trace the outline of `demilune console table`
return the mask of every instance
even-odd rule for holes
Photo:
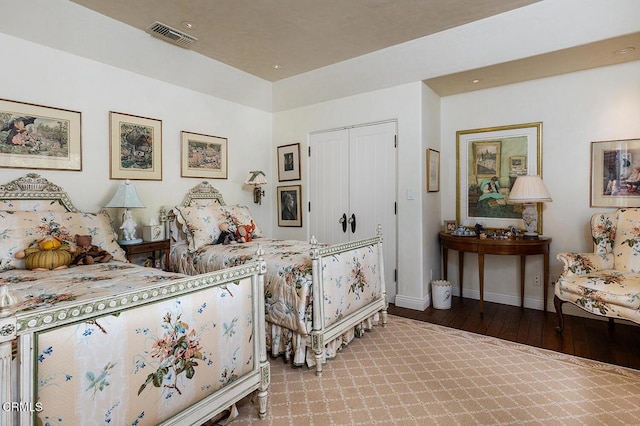
[[[460,296],[463,296],[463,284],[464,252],[477,253],[478,257],[478,265],[480,300],[480,311],[483,315],[484,283],[484,254],[499,255],[520,255],[520,260],[521,308],[524,303],[525,266],[527,255],[543,255],[544,262],[543,269],[543,298],[544,313],[547,309],[547,303],[549,280],[549,253],[551,238],[543,237],[536,239],[525,239],[519,238],[511,240],[484,239],[474,236],[457,236],[440,231],[440,242],[442,249],[443,264],[444,270],[443,276],[447,281],[448,249],[457,250],[459,254],[459,268]]]

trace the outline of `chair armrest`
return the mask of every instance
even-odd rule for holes
[[[614,263],[614,258],[612,253],[601,254],[591,253],[558,253],[556,257],[559,260],[563,262],[563,269],[562,276],[583,275],[592,272],[605,269],[613,269]]]

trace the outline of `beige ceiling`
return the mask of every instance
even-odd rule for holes
[[[78,4],[144,31],[156,20],[199,39],[189,47],[194,51],[269,81],[276,81],[481,19],[534,3],[540,0],[258,0],[72,0]],[[194,23],[193,29],[182,26],[185,21]],[[280,65],[281,69],[273,69],[274,64]]]
[[[541,0],[247,0],[72,0],[73,2],[144,31],[157,20],[198,39],[188,47],[193,51],[272,82],[326,66],[531,4]],[[586,69],[640,59],[640,32],[626,36],[483,68],[424,80],[437,94],[444,96]],[[613,51],[634,45],[636,49],[625,55],[614,55]],[[185,28],[183,22],[192,22],[193,28]]]

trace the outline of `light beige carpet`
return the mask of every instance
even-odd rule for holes
[[[597,362],[484,336],[389,315],[389,324],[385,328],[378,326],[361,338],[355,340],[325,365],[323,378],[317,378],[314,371],[306,368],[294,368],[280,359],[271,359],[271,381],[267,418],[259,420],[256,407],[247,398],[238,405],[240,414],[231,425],[308,425],[395,424],[402,425],[425,424],[461,425],[478,424],[564,424],[587,425],[638,424],[640,420],[640,371]]]

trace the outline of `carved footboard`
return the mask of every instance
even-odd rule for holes
[[[315,246],[316,242],[312,240],[314,246],[311,251],[313,280],[313,329],[306,344],[313,349],[316,360],[316,376],[322,376],[323,352],[327,343],[379,312],[381,313],[383,326],[387,324],[387,300],[385,287],[382,251],[382,236],[380,226],[375,237],[368,239],[325,247]]]
[[[15,312],[0,318],[0,373],[2,377],[0,391],[0,425],[26,425],[54,423],[73,424],[201,424],[252,392],[258,390],[259,415],[264,418],[270,377],[266,354],[264,330],[264,284],[265,262],[261,259],[255,262],[207,274],[161,282],[124,293],[77,302],[71,301],[53,306]],[[17,345],[17,358],[12,361],[12,344]]]

